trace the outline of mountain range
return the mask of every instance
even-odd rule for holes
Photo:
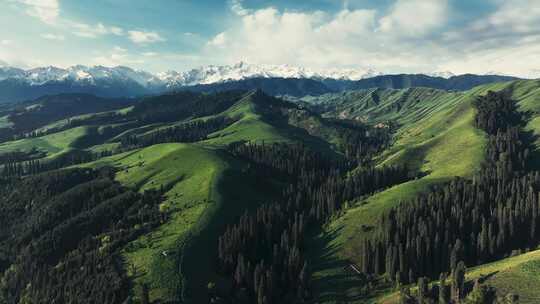
[[[102,66],[95,66],[91,67],[80,65],[72,66],[64,69],[52,66],[35,68],[26,70],[7,66],[0,67],[0,80],[11,78],[19,79],[34,85],[41,85],[50,81],[59,81],[70,80],[82,82],[93,83],[99,80],[112,79],[135,82],[140,85],[146,87],[164,86],[169,87],[188,86],[200,84],[208,84],[229,81],[235,81],[253,78],[299,78],[322,79],[358,80],[375,76],[382,74],[370,69],[333,69],[317,72],[306,68],[287,65],[258,65],[242,62],[232,65],[217,66],[211,65],[182,72],[170,71],[153,74],[148,72],[121,66],[111,68]]]
[[[248,90],[260,88],[272,95],[288,95],[298,97],[309,95],[319,95],[347,90],[363,89],[376,87],[397,89],[418,86],[449,90],[467,90],[477,85],[518,79],[513,77],[485,75],[454,75],[449,72],[436,73],[432,75],[416,74],[384,75],[370,69],[333,69],[322,72],[317,72],[305,68],[286,65],[257,65],[241,62],[235,65],[223,66],[207,66],[183,72],[171,71],[156,74],[123,66],[113,67],[76,65],[65,69],[52,66],[36,68],[25,70],[8,66],[0,66],[0,102],[10,102],[33,99],[46,95],[65,93],[85,93],[105,97],[128,97],[158,94],[175,90],[208,91],[220,91],[230,89],[239,89]]]

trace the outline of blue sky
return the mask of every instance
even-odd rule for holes
[[[0,0],[0,63],[23,67],[50,65],[65,66],[78,64],[115,66],[124,65],[151,71],[184,70],[208,64],[231,64],[241,61],[252,63],[298,65],[313,69],[342,68],[374,69],[386,73],[450,71],[456,73],[487,73],[491,72],[533,77],[540,76],[540,61],[537,56],[540,52],[540,5],[534,0],[299,0],[292,1],[242,0],[45,0]]]

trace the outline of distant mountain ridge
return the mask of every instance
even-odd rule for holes
[[[470,74],[454,76],[447,79],[442,77],[434,77],[421,74],[401,74],[399,75],[385,75],[353,81],[349,80],[323,79],[319,80],[311,79],[298,79],[294,78],[290,79],[280,78],[255,78],[242,80],[182,87],[182,89],[199,92],[217,92],[229,90],[246,90],[261,89],[270,95],[299,97],[308,96],[318,96],[329,93],[337,93],[345,91],[363,90],[372,88],[395,89],[405,89],[415,87],[423,87],[442,90],[453,91],[465,91],[477,86],[492,83],[518,80],[519,78],[507,76],[489,75],[476,75]]]
[[[510,76],[490,75],[481,75],[467,74],[448,77],[450,78],[436,77],[421,74],[400,74],[396,75],[384,75],[366,79],[359,80],[354,86],[354,89],[385,88],[392,89],[402,89],[414,87],[425,87],[444,90],[449,90],[464,91],[480,85],[491,83],[518,80],[519,78]]]
[[[42,67],[26,70],[5,66],[0,66],[0,80],[11,78],[19,79],[33,85],[40,85],[50,81],[58,81],[69,80],[92,83],[99,80],[112,79],[135,82],[142,86],[149,87],[175,87],[243,80],[253,78],[292,78],[358,80],[375,76],[382,74],[370,69],[329,69],[322,72],[317,72],[306,68],[287,65],[258,65],[242,62],[232,65],[217,66],[211,65],[202,67],[183,72],[171,71],[153,74],[148,72],[123,66],[112,67],[96,66],[91,67],[80,65],[72,66],[64,69],[52,66]]]
[[[231,66],[208,66],[184,72],[171,71],[155,74],[122,66],[112,68],[100,66],[91,67],[79,65],[64,69],[53,66],[24,70],[7,66],[0,66],[0,102],[11,102],[38,98],[42,96],[66,93],[81,93],[92,94],[102,97],[129,97],[158,94],[171,91],[186,90],[201,92],[208,91],[220,91],[234,89],[250,90],[259,88],[271,95],[288,95],[298,97],[309,95],[317,96],[328,93],[377,87],[398,89],[412,87],[427,87],[448,90],[467,90],[475,86],[488,83],[513,80],[518,78],[505,76],[487,75],[467,75],[453,76],[448,72],[435,73],[439,77],[419,74],[381,75],[373,70],[351,69],[332,69],[322,72],[315,72],[308,69],[286,65],[255,65],[242,62]]]

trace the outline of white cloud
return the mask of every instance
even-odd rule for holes
[[[208,45],[213,46],[220,48],[224,46],[226,42],[226,34],[223,32],[218,34],[215,37],[208,42]]]
[[[109,27],[109,31],[110,33],[118,36],[122,36],[124,34],[124,30],[122,28],[113,26],[114,27]]]
[[[91,25],[84,23],[68,21],[67,23],[71,29],[72,33],[77,36],[87,38],[96,38],[100,36],[113,34],[114,35],[123,35],[124,32],[122,28],[117,27],[113,26],[107,26],[101,23],[95,25]]]
[[[396,0],[386,11],[367,9],[349,9],[347,4],[338,12],[333,14],[317,11],[306,12],[282,10],[272,7],[255,10],[239,10],[237,21],[208,40],[202,56],[210,56],[220,62],[229,64],[243,60],[257,64],[292,64],[318,69],[341,67],[371,67],[384,73],[430,72],[448,70],[458,73],[470,71],[478,73],[494,72],[521,75],[529,75],[540,70],[540,61],[535,53],[540,47],[540,7],[536,0],[496,1],[499,5],[493,13],[479,20],[459,23],[451,23],[456,13],[447,0]],[[241,5],[240,1],[230,3]]]
[[[154,57],[158,55],[158,53],[154,52],[145,52],[140,55],[142,55],[146,57]]]
[[[115,46],[113,49],[113,51],[119,53],[123,53],[127,52],[127,49],[123,48],[119,46]]]
[[[158,32],[142,31],[128,31],[129,39],[133,42],[139,44],[146,44],[165,41],[166,40],[157,33]]]
[[[233,13],[239,16],[245,16],[249,14],[250,12],[249,10],[244,8],[242,2],[244,1],[242,0],[231,0],[230,3],[230,8]]]
[[[13,42],[12,40],[4,39],[5,40],[0,40],[0,45],[7,46],[11,45]]]
[[[254,63],[288,63],[308,66],[335,65],[357,65],[359,60],[367,51],[357,52],[363,48],[368,51],[372,42],[376,41],[374,33],[376,24],[375,19],[376,12],[372,10],[343,10],[335,15],[331,15],[319,11],[313,12],[283,12],[271,7],[254,11],[241,18],[238,24],[212,38],[207,44],[207,53],[220,55],[222,60],[230,63],[242,59]]]
[[[54,24],[59,16],[60,8],[58,0],[16,0],[14,1],[23,4],[26,8],[26,13],[31,16],[39,19],[45,23],[50,24]]]
[[[413,36],[422,35],[430,32],[445,25],[448,18],[448,5],[447,0],[397,0],[391,9],[390,13],[379,20],[379,30],[386,33],[397,34],[408,36]]]
[[[48,40],[52,40],[61,41],[65,40],[65,37],[62,35],[55,34],[49,33],[45,33],[47,34],[42,34],[41,37]]]

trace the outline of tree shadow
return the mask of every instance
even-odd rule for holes
[[[319,303],[331,302],[342,303],[368,298],[366,287],[368,283],[368,278],[364,275],[356,273],[351,267],[351,262],[339,257],[340,246],[332,242],[341,232],[341,228],[328,232],[323,232],[319,230],[313,233],[308,244],[308,253],[312,262],[312,271],[314,275],[312,279],[314,302]]]

